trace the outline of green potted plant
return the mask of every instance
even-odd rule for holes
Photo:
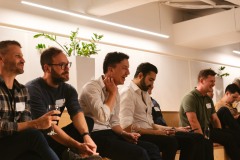
[[[90,42],[85,42],[78,39],[77,37],[79,29],[78,27],[76,31],[71,31],[71,33],[69,36],[70,43],[62,45],[58,42],[57,37],[58,36],[44,33],[39,33],[34,35],[34,39],[35,38],[43,37],[51,41],[53,41],[62,48],[65,53],[69,56],[75,55],[79,56],[90,57],[90,55],[97,54],[98,51],[100,51],[97,47],[95,43],[100,41],[103,37],[103,35],[99,35],[95,33],[93,33],[93,37],[90,38],[92,39],[88,41]],[[42,43],[38,43],[40,44],[37,44],[36,49],[37,49],[41,52],[42,50],[46,48],[46,45]]]
[[[58,40],[56,35],[49,34],[45,33],[39,33],[34,35],[34,38],[38,38],[43,37],[49,40],[54,42],[65,52],[68,57],[69,61],[73,62],[72,64],[71,71],[69,72],[71,77],[68,83],[72,84],[77,90],[79,94],[80,92],[81,94],[82,87],[85,83],[89,81],[90,79],[95,78],[95,59],[93,58],[89,58],[91,55],[96,54],[100,51],[97,47],[96,42],[99,42],[103,37],[103,35],[99,35],[94,33],[93,36],[89,42],[79,40],[77,37],[79,29],[78,30],[78,27],[76,31],[72,31],[69,36],[70,43],[67,43],[63,45]],[[36,49],[42,52],[42,50],[46,48],[47,45],[42,43],[38,43],[36,47]]]
[[[223,72],[226,67],[224,66],[220,66],[219,70],[218,68],[217,76],[221,78],[223,78],[225,75],[225,77],[229,76],[229,73],[225,72],[224,74]]]

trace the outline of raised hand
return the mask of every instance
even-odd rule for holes
[[[106,76],[103,81],[106,87],[106,89],[109,93],[113,93],[112,94],[117,92],[117,87],[115,83],[114,82],[113,78]]]

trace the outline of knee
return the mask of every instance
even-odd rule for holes
[[[173,136],[169,136],[168,143],[168,149],[175,150],[179,149],[178,148],[178,144],[177,139]]]
[[[138,148],[138,150],[135,154],[135,155],[134,159],[143,160],[148,160],[149,158],[148,154],[146,150],[142,148]]]
[[[25,134],[27,139],[31,139],[32,142],[34,140],[37,141],[35,140],[40,141],[45,141],[46,140],[42,132],[38,130],[32,129],[28,129],[22,132]]]
[[[231,113],[229,109],[228,108],[223,106],[223,107],[220,108],[217,112],[218,114]]]

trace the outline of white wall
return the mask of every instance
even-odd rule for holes
[[[95,60],[95,77],[99,77],[102,73],[102,62],[107,52],[114,51],[124,52],[130,56],[130,71],[131,73],[127,79],[125,84],[128,84],[133,77],[135,70],[139,63],[147,61],[157,66],[159,71],[155,85],[155,89],[152,96],[161,104],[163,110],[173,111],[177,111],[181,100],[185,93],[189,92],[195,85],[196,76],[200,69],[209,68],[217,69],[223,64],[227,66],[226,71],[230,73],[230,76],[223,79],[224,87],[231,82],[235,77],[239,77],[240,70],[239,57],[229,54],[220,53],[216,50],[204,51],[176,46],[169,41],[142,35],[126,31],[118,30],[114,28],[88,22],[62,15],[60,16],[50,12],[42,11],[38,9],[33,10],[28,7],[17,4],[13,4],[8,1],[2,4],[3,0],[0,0],[1,4],[0,9],[0,13],[1,17],[0,22],[0,40],[12,39],[17,40],[22,44],[24,55],[26,60],[25,73],[18,77],[19,81],[24,83],[43,74],[40,67],[39,58],[39,53],[35,50],[35,45],[40,42],[40,39],[33,39],[32,37],[35,33],[34,31],[41,31],[52,32],[59,35],[67,35],[78,27],[80,27],[79,35],[85,39],[90,37],[93,32],[104,34],[104,38],[98,46],[101,50],[98,55],[94,56]],[[70,83],[76,87],[76,72],[73,68],[70,72]],[[10,28],[4,28],[7,26],[24,29],[26,30],[18,30]],[[66,39],[59,37],[59,39],[62,43],[66,42]],[[145,29],[151,30],[151,26]],[[45,40],[51,46],[52,44]]]

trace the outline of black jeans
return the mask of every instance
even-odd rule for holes
[[[187,132],[176,132],[175,136],[178,142],[179,148],[177,148],[181,150],[180,155],[180,160],[212,160],[214,159],[213,152],[213,145],[212,141],[205,139],[202,134]]]
[[[240,125],[238,121],[240,121],[235,119],[234,118],[230,111],[227,107],[221,107],[217,112],[217,114],[221,122],[221,124],[223,128],[227,128],[240,132]]]
[[[49,146],[45,138],[41,132],[37,130],[29,129],[19,132],[18,132],[10,136],[5,136],[7,137],[0,138],[0,156],[2,160],[31,160],[29,159],[36,160],[60,160],[57,156]]]
[[[116,134],[110,129],[106,130],[104,130],[92,132],[91,136],[97,145],[98,146],[97,150],[100,154],[103,157],[107,157],[114,160],[161,160],[160,153],[160,152],[157,146],[151,143],[142,141],[138,141],[138,143],[137,144],[133,144],[126,141],[120,136]]]
[[[141,135],[140,140],[147,141],[153,143],[158,146],[159,150],[162,152],[162,156],[163,160],[174,160],[175,158],[176,152],[178,148],[178,144],[177,140],[175,136],[171,136],[157,135]]]
[[[46,135],[46,137],[50,147],[53,149],[60,159],[61,159],[62,155],[62,154],[68,147],[59,143],[50,137],[51,136]],[[62,128],[64,132],[68,134],[68,135],[74,139],[79,142],[83,142],[83,138],[82,137],[78,131],[73,124],[74,123],[70,123],[70,124]],[[94,122],[92,118],[86,117],[85,117],[89,130],[89,132],[91,132],[93,128]]]
[[[220,144],[223,145],[226,151],[226,152],[231,159],[232,160],[240,160],[240,151],[239,147],[240,143],[240,137],[239,133],[233,131],[228,129],[221,129],[211,128],[210,131],[210,138],[212,141]]]

